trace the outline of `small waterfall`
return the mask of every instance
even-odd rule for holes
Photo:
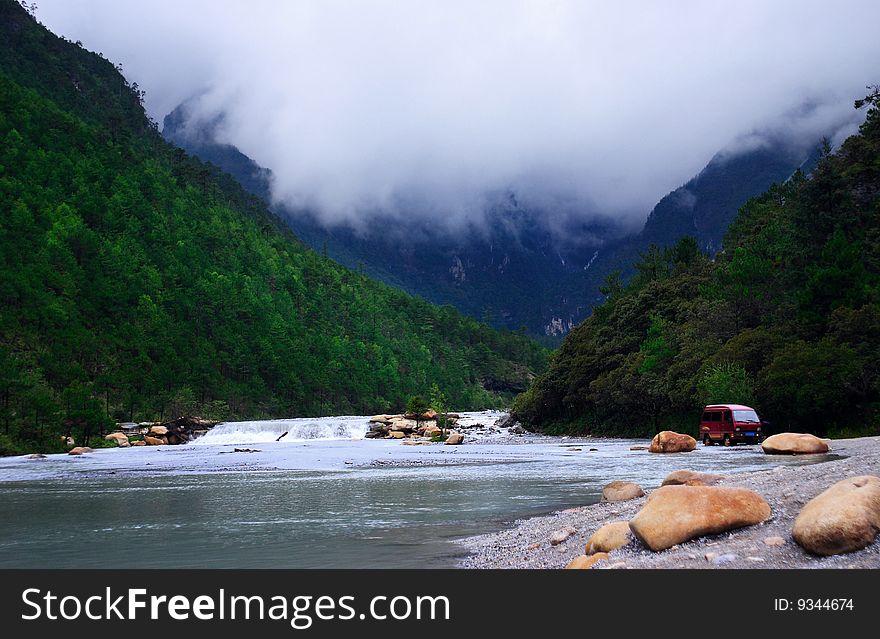
[[[282,434],[287,433],[280,442],[312,440],[347,440],[362,439],[368,429],[368,417],[358,416],[304,418],[273,420],[265,420],[221,423],[193,442],[193,445],[231,445],[275,442]]]

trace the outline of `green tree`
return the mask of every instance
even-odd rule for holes
[[[711,366],[705,371],[698,384],[699,397],[698,402],[702,404],[720,404],[731,403],[749,405],[754,405],[755,397],[752,379],[741,365],[726,362]]]

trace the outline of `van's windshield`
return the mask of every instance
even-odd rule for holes
[[[738,422],[750,422],[759,423],[759,418],[755,411],[751,410],[733,410],[734,420]]]

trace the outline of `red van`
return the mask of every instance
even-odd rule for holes
[[[726,447],[739,442],[755,444],[762,442],[764,438],[761,421],[754,409],[747,406],[735,404],[707,405],[703,412],[700,424],[700,435],[705,446],[717,443],[723,443]]]

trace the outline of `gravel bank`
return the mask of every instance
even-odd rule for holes
[[[880,437],[832,441],[828,462],[799,466],[779,466],[768,470],[728,475],[721,485],[746,487],[760,493],[772,507],[772,517],[762,524],[688,542],[661,552],[651,552],[637,540],[611,553],[608,561],[599,563],[597,568],[763,568],[880,568],[880,537],[864,550],[848,554],[830,557],[819,557],[807,554],[791,538],[790,531],[795,518],[806,503],[834,483],[848,477],[866,474],[880,475]],[[461,542],[470,553],[460,564],[465,568],[562,568],[574,557],[584,552],[584,545],[595,530],[606,523],[630,519],[642,508],[647,496],[627,502],[617,503],[598,503],[519,521],[510,529],[466,539]],[[552,533],[569,525],[579,531],[559,546],[551,546],[549,540]],[[786,540],[782,546],[767,546],[763,540],[774,535]],[[679,453],[682,469],[688,468],[688,453]],[[643,486],[649,494],[652,487]],[[644,463],[652,463],[649,456]]]

